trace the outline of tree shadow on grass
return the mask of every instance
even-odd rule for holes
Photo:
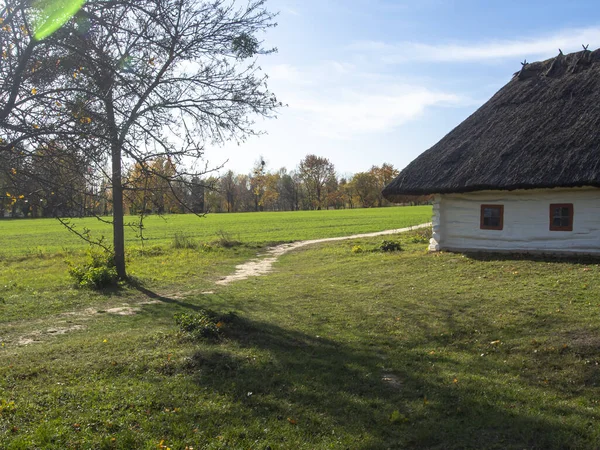
[[[165,303],[178,306],[183,308],[188,309],[195,311],[200,311],[206,309],[200,306],[174,298],[159,294],[151,290],[146,288],[142,285],[138,283],[131,286],[149,298],[155,300]]]
[[[582,432],[557,419],[564,411],[556,409],[557,420],[549,420],[534,413],[526,414],[510,405],[515,399],[494,388],[488,392],[479,385],[466,387],[440,380],[431,375],[431,359],[416,358],[409,345],[396,350],[395,360],[405,361],[400,369],[390,370],[367,340],[360,340],[350,346],[324,338],[282,328],[273,324],[252,321],[238,317],[226,326],[227,345],[215,345],[198,351],[182,370],[194,377],[199,388],[208,388],[237,401],[244,412],[255,420],[288,422],[297,427],[302,444],[320,447],[328,443],[340,447],[372,449],[393,448],[581,448],[582,442],[575,439]],[[503,369],[497,362],[487,360],[472,369],[481,375],[497,376]],[[228,350],[232,344],[242,349],[259,351],[270,356],[251,360]],[[286,441],[275,435],[270,442],[285,447]],[[445,356],[436,356],[437,364],[442,363]],[[337,433],[338,441],[332,441],[332,433]]]
[[[564,364],[553,354],[530,354],[532,349],[510,349],[489,343],[505,331],[482,317],[476,317],[478,335],[469,336],[473,331],[460,316],[474,312],[441,309],[442,326],[431,327],[425,319],[413,324],[424,333],[420,338],[384,341],[381,333],[365,334],[345,343],[268,323],[236,317],[223,327],[225,341],[200,345],[195,354],[169,373],[189,376],[195,382],[199,394],[208,391],[217,393],[236,405],[233,411],[206,415],[199,421],[217,422],[224,432],[240,417],[255,427],[261,424],[271,429],[294,427],[295,442],[288,433],[275,431],[257,441],[264,447],[285,448],[301,444],[307,448],[473,448],[595,448],[592,432],[586,424],[593,424],[597,417],[587,408],[561,401],[575,397],[581,388],[573,388],[563,377],[547,384],[540,377],[540,368]],[[444,380],[436,371],[441,366],[467,368],[476,382]],[[144,288],[138,288],[148,297],[194,311],[205,309],[197,305],[162,296]],[[542,314],[534,320],[550,334],[561,329],[561,321],[554,315]],[[530,365],[522,370],[504,365],[502,359],[516,354]],[[480,345],[472,342],[483,337],[486,356],[469,361],[457,359],[457,354],[479,356]],[[590,366],[580,374],[584,384],[598,381],[598,371]],[[433,348],[454,347],[454,352],[427,355],[422,349],[424,340]],[[514,378],[517,389],[505,391],[499,383],[508,378]],[[229,444],[243,446],[248,443],[241,438]],[[539,393],[540,405],[531,399],[532,392]],[[521,398],[515,392],[522,388],[528,393]],[[528,326],[526,320],[513,326]],[[426,310],[417,315],[426,318]]]

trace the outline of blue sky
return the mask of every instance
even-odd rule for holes
[[[269,76],[269,86],[287,106],[280,110],[276,120],[257,120],[257,127],[267,134],[239,145],[232,143],[220,148],[209,148],[205,156],[213,166],[228,160],[225,168],[248,174],[254,162],[262,156],[272,171],[284,167],[292,171],[306,154],[312,153],[331,159],[340,175],[354,173],[387,162],[400,169],[435,143],[483,104],[519,70],[521,60],[536,61],[556,56],[559,47],[566,53],[580,50],[583,43],[593,49],[600,47],[600,19],[597,1],[543,1],[341,0],[268,0],[267,10],[279,12],[278,25],[264,36],[266,45],[278,47],[278,53],[261,58],[259,64]]]

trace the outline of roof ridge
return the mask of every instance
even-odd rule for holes
[[[588,49],[589,45],[582,45],[583,50],[566,54],[565,55],[559,47],[559,54],[555,57],[546,60],[529,63],[526,59],[521,64],[521,69],[512,75],[519,80],[526,80],[536,76],[553,77],[559,77],[569,73],[577,73],[590,67],[595,62],[599,60],[600,48],[593,51]]]

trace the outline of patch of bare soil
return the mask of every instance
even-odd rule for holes
[[[237,266],[235,273],[217,281],[216,284],[221,285],[227,285],[236,281],[247,279],[254,276],[262,276],[272,271],[272,266],[280,256],[293,250],[309,245],[320,243],[372,237],[401,233],[421,228],[430,227],[432,223],[427,223],[406,228],[370,233],[359,234],[348,236],[310,240],[300,241],[292,243],[279,245],[271,248],[263,255],[259,255],[259,257]]]
[[[159,300],[149,300],[136,304],[139,306],[133,306],[126,303],[119,307],[115,307],[103,310],[102,309],[88,308],[78,311],[65,312],[50,318],[38,321],[33,324],[36,328],[13,338],[6,340],[6,342],[14,342],[17,346],[29,345],[43,342],[54,336],[63,335],[71,332],[84,330],[86,321],[100,314],[109,314],[123,316],[129,316],[134,315],[140,311],[142,305],[161,303]],[[10,328],[10,323],[6,325],[5,330]],[[46,327],[52,322],[53,327]],[[71,323],[75,321],[79,323]]]
[[[85,329],[86,328],[82,325],[75,324],[70,326],[60,327],[55,327],[49,328],[42,330],[35,330],[30,333],[26,335],[20,336],[16,339],[16,345],[20,346],[33,344],[42,342],[50,336],[63,335],[70,332],[77,331]]]
[[[141,308],[135,308],[127,306],[123,307],[111,308],[104,311],[105,313],[124,316],[129,316],[134,315],[141,310],[139,309]]]

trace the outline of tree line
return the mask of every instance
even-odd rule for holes
[[[174,160],[168,157],[158,157],[145,163],[137,162],[130,165],[123,176],[124,200],[124,213],[135,215],[143,214],[206,213],[265,211],[283,211],[381,207],[391,205],[381,194],[382,188],[397,176],[398,170],[388,163],[348,176],[338,176],[334,164],[326,158],[311,154],[303,158],[295,169],[290,171],[286,167],[271,171],[261,158],[246,175],[229,170],[219,177],[213,174],[203,177],[177,175],[181,172]],[[113,202],[110,178],[94,173],[93,167],[87,166],[84,160],[74,158],[70,152],[62,152],[56,146],[42,148],[32,155],[19,155],[18,151],[10,158],[0,160],[0,188],[5,195],[0,203],[0,217],[40,217],[107,216],[113,214]],[[427,203],[428,197],[415,198],[407,197],[403,203]],[[47,159],[52,152],[53,158]]]
[[[237,174],[230,170],[219,178],[210,178],[210,184],[217,187],[205,193],[204,199],[206,210],[216,212],[274,211],[282,211],[381,207],[391,205],[381,194],[382,189],[398,175],[398,170],[388,163],[384,163],[380,166],[373,166],[366,171],[342,177],[336,173],[334,164],[326,158],[310,154],[303,158],[294,170],[288,171],[285,167],[278,170],[268,170],[262,160],[257,163],[249,174]],[[408,204],[425,203],[430,199],[423,197],[407,197],[404,202]]]

